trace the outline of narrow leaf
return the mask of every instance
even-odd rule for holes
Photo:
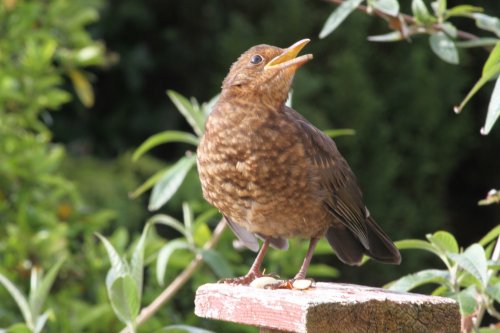
[[[25,323],[18,323],[8,327],[6,330],[2,329],[0,329],[0,333],[33,333],[33,330],[28,327]]]
[[[183,201],[182,207],[183,213],[183,217],[186,233],[186,237],[188,241],[191,246],[194,246],[193,232],[192,227],[193,223],[193,219],[194,219],[192,210],[188,203],[184,202]]]
[[[496,69],[495,68],[500,62],[500,42],[496,44],[494,48],[491,52],[483,67],[482,74],[482,75],[486,75],[489,72]],[[499,70],[497,67],[496,71],[498,72]],[[497,74],[498,73],[494,73],[493,76]]]
[[[491,285],[487,287],[486,292],[489,296],[497,302],[500,303],[500,283],[496,283],[498,284]]]
[[[459,64],[459,58],[457,49],[452,39],[443,32],[438,32],[430,36],[429,40],[431,48],[436,55],[446,62],[453,64]]]
[[[47,321],[50,314],[50,311],[46,311],[40,316],[36,319],[35,327],[34,328],[33,333],[41,333]]]
[[[496,17],[491,16],[480,13],[475,13],[471,15],[475,19],[477,27],[478,27],[484,30],[490,31],[494,33],[498,36],[500,37],[500,19]]]
[[[353,11],[360,5],[363,0],[346,0],[337,8],[332,13],[328,18],[325,23],[319,35],[320,39],[324,38],[334,31],[349,15]]]
[[[71,69],[67,72],[72,82],[74,88],[80,100],[85,107],[89,108],[94,105],[94,95],[92,86],[86,76],[80,71],[76,69]]]
[[[132,255],[130,267],[131,271],[131,274],[134,279],[137,286],[138,295],[139,303],[140,303],[142,296],[143,277],[144,263],[144,256],[146,241],[149,231],[151,224],[147,222],[143,230],[142,234]]]
[[[460,5],[453,7],[446,11],[446,17],[457,16],[469,16],[473,13],[482,12],[483,8],[470,5]]]
[[[220,94],[218,94],[215,96],[207,102],[202,104],[202,111],[205,117],[205,118],[209,116],[212,111],[219,98]]]
[[[477,39],[465,41],[455,42],[455,45],[458,47],[465,48],[482,47],[495,45],[500,42],[500,40],[496,38],[479,38]]]
[[[162,247],[158,254],[157,263],[156,268],[157,280],[160,286],[164,286],[164,279],[170,257],[174,251],[181,249],[190,249],[189,244],[183,239],[174,239],[176,240],[169,241],[166,245]]]
[[[430,14],[423,0],[412,0],[412,11],[415,18],[417,22],[422,23],[431,23],[435,21],[434,17]]]
[[[459,249],[458,244],[455,238],[451,233],[444,231],[439,231],[431,235],[426,236],[430,242],[435,245],[445,253],[458,253]]]
[[[106,279],[106,285],[109,293],[111,289],[113,282],[114,284],[115,279],[129,273],[129,269],[126,263],[120,256],[114,247],[105,237],[98,233],[96,233],[97,236],[101,241],[104,245],[108,255],[111,264],[111,268],[108,272]]]
[[[131,193],[129,195],[130,198],[136,198],[151,188],[168,172],[169,168],[165,168],[157,172],[152,176],[149,178],[140,186]]]
[[[380,35],[369,36],[367,37],[368,41],[375,42],[391,42],[400,41],[404,39],[404,38],[400,31],[394,31],[386,34]]]
[[[484,288],[487,284],[487,261],[484,250],[482,246],[478,244],[473,244],[466,249],[464,253],[460,254],[449,254],[449,257],[455,261],[459,266],[468,272],[476,278],[482,285]]]
[[[40,284],[29,296],[29,300],[32,314],[34,318],[37,318],[40,313],[49,293],[52,286],[61,267],[65,260],[65,258],[61,258],[47,273],[43,278]]]
[[[469,92],[462,102],[457,106],[455,106],[454,111],[457,113],[461,112],[461,111],[465,106],[470,99],[474,96],[481,87],[500,72],[500,64],[497,64],[492,67],[488,72],[484,73]]]
[[[483,247],[495,239],[500,235],[500,224],[499,224],[486,234],[479,242]]]
[[[185,238],[187,233],[185,227],[181,222],[174,218],[168,215],[162,214],[157,214],[150,218],[147,222],[147,223],[162,224],[173,228],[183,235]]]
[[[491,98],[489,103],[487,115],[484,127],[480,129],[482,135],[488,135],[493,127],[495,123],[500,116],[500,76],[496,81],[494,89],[492,93]]]
[[[163,176],[154,187],[151,195],[148,208],[152,211],[159,209],[173,196],[182,183],[188,172],[195,163],[196,161],[196,155],[183,157],[170,168]]]
[[[233,271],[231,267],[227,261],[216,251],[212,249],[204,249],[200,251],[200,252],[205,262],[219,278],[228,277],[233,276]]]
[[[397,16],[399,12],[399,4],[397,0],[373,0],[372,2],[371,0],[371,5],[376,9],[382,12],[392,16]]]
[[[414,239],[410,239],[406,240],[403,240],[395,242],[396,247],[401,250],[406,249],[416,249],[425,250],[435,254],[438,256],[442,255],[441,254],[437,248],[432,244],[428,242],[422,240]]]
[[[155,147],[159,145],[171,142],[179,142],[191,144],[195,146],[199,145],[199,139],[195,136],[189,133],[180,131],[165,131],[156,134],[150,137],[135,150],[132,157],[133,161],[137,161],[143,154]]]
[[[406,292],[425,284],[434,283],[445,285],[448,283],[449,277],[449,273],[445,270],[430,269],[426,270],[423,270],[416,273],[407,275],[400,278],[392,282],[385,286],[387,288],[391,290],[400,291]]]
[[[329,129],[331,130],[327,130],[323,131],[326,135],[332,138],[349,135],[355,135],[355,130],[351,129]]]
[[[192,127],[196,134],[201,137],[203,134],[204,130],[205,116],[194,107],[190,101],[180,94],[172,90],[167,90],[167,94],[179,111],[185,118]]]
[[[21,312],[25,321],[30,328],[34,328],[33,316],[32,315],[29,304],[27,299],[19,289],[8,279],[4,275],[0,274],[0,282],[7,290],[15,301]]]

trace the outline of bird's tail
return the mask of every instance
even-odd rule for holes
[[[351,265],[360,265],[364,254],[374,259],[383,263],[394,264],[399,264],[401,261],[401,256],[399,251],[387,235],[370,216],[366,220],[368,240],[368,248],[364,247],[354,233],[344,226],[339,224],[331,227],[327,230],[326,237],[329,243],[335,251],[340,260],[345,263]]]

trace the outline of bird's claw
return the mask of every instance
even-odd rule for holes
[[[315,280],[309,279],[297,279],[293,279],[283,280],[279,280],[274,283],[265,286],[265,289],[278,289],[299,290],[304,290],[309,288],[313,285],[314,281]]]
[[[249,272],[244,276],[232,278],[225,278],[218,281],[218,283],[237,285],[249,285],[255,280],[259,278],[266,277],[270,277],[275,279],[280,277],[275,273],[262,274],[264,273],[256,272]]]

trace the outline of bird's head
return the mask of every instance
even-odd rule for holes
[[[282,103],[286,100],[296,70],[302,65],[313,58],[312,54],[308,54],[297,57],[302,48],[311,40],[303,39],[284,49],[268,45],[258,45],[251,48],[240,56],[232,66],[222,85],[223,93],[236,93],[240,95],[252,95],[257,94],[262,99],[267,99]]]

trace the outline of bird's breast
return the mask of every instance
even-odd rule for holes
[[[277,112],[241,112],[232,109],[231,112],[214,113],[208,120],[205,134],[198,148],[198,166],[204,197],[224,214],[231,217],[234,221],[252,231],[264,234],[289,236],[299,234],[300,224],[294,229],[294,223],[304,224],[305,212],[312,205],[321,205],[317,200],[313,200],[313,194],[317,186],[311,174],[298,127],[285,116]]]

